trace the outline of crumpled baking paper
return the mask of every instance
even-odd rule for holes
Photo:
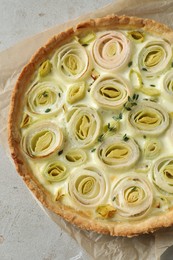
[[[38,34],[21,42],[6,50],[0,53],[0,136],[0,142],[4,147],[9,157],[10,156],[7,139],[7,119],[11,93],[21,69],[27,62],[36,50],[41,46],[45,44],[51,36],[65,30],[69,27],[74,26],[81,21],[91,18],[101,17],[109,14],[126,15],[135,16],[154,19],[173,28],[173,0],[147,0],[143,1],[133,0],[118,0],[92,13],[85,15],[74,20],[61,25],[56,26],[44,32]],[[81,230],[67,222],[52,212],[45,208],[38,202],[39,204],[52,220],[56,223],[66,232],[76,240],[84,251],[83,251],[72,259],[88,259],[110,260],[114,259],[119,260],[134,259],[146,260],[159,259],[163,252],[169,247],[173,245],[173,227],[158,231],[153,234],[139,236],[131,238],[117,237],[113,237],[106,235],[101,235],[94,232]]]

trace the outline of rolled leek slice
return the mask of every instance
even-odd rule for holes
[[[150,139],[146,141],[144,148],[144,155],[146,158],[151,160],[155,158],[160,154],[162,146],[161,142],[157,139],[153,138],[154,139]]]
[[[145,87],[143,86],[138,90],[144,94],[148,95],[149,96],[154,96],[152,97],[159,96],[161,94],[159,90],[151,87]]]
[[[61,161],[54,161],[56,162],[49,163],[45,168],[43,172],[43,175],[46,180],[50,182],[59,182],[64,180],[68,177],[68,173],[67,168]]]
[[[153,169],[150,175],[150,177],[152,181],[156,186],[159,190],[159,191],[170,195],[170,194],[173,195],[173,157],[171,156],[169,157],[167,157],[161,158],[155,162]]]
[[[72,166],[78,166],[84,163],[85,163],[85,162],[87,158],[86,152],[84,150],[80,149],[71,149],[69,150],[65,152],[64,151],[64,156],[66,160],[68,163],[69,164]]]
[[[84,78],[88,75],[87,73],[89,69],[89,58],[85,48],[78,43],[77,42],[73,42],[65,45],[59,48],[59,49],[55,54],[53,59],[54,61],[54,65],[60,75],[66,80],[74,81],[83,79]]]
[[[105,166],[122,171],[124,171],[134,166],[134,165],[139,158],[140,154],[139,148],[135,141],[131,138],[129,138],[127,142],[123,140],[123,136],[119,135],[114,135],[104,140],[102,144],[98,147],[97,154],[99,159]]]
[[[143,42],[145,37],[144,38],[144,33],[140,31],[132,31],[128,32],[128,35],[131,40],[135,41],[135,43],[139,43]]]
[[[143,74],[144,75],[147,77],[154,77],[158,75],[164,70],[166,69],[172,57],[172,50],[171,46],[168,42],[164,41],[151,41],[144,46],[139,55],[139,67]]]
[[[96,36],[96,34],[92,31],[87,33],[86,33],[82,35],[80,35],[79,39],[79,43],[85,46],[86,45],[90,44],[91,42],[95,40]]]
[[[173,69],[171,69],[171,70],[167,72],[163,79],[163,87],[167,96],[170,100],[171,101],[172,101],[173,95]]]
[[[99,77],[92,86],[92,89],[91,94],[98,105],[104,108],[109,109],[120,109],[127,102],[128,98],[132,93],[132,90],[129,82],[117,75],[109,74],[108,75],[104,75]]]
[[[101,125],[101,121],[99,116],[96,110],[93,108],[82,106],[84,107],[75,107],[70,111],[69,112],[68,117],[70,117],[70,119],[68,123],[69,134],[71,138],[71,139],[76,146],[84,147],[88,147],[92,145],[94,143],[100,132]]]
[[[29,111],[35,115],[49,116],[59,111],[62,106],[62,96],[63,94],[61,89],[58,85],[53,83],[54,82],[41,82],[43,83],[38,83],[30,88],[27,94],[27,107]]]
[[[106,178],[101,172],[101,171],[94,167],[83,167],[79,168],[75,168],[77,169],[72,173],[71,174],[69,178],[69,193],[71,198],[79,205],[85,207],[95,207],[102,203],[107,196],[108,195],[109,187],[108,182]]]
[[[152,188],[149,182],[146,178],[147,177],[137,174],[129,173],[129,175],[122,176],[116,180],[113,186],[112,195],[111,193],[112,202],[113,206],[117,209],[117,212],[120,216],[128,218],[140,218],[144,217],[148,213],[151,208],[153,201],[153,193]]]
[[[84,98],[85,94],[86,94],[85,91],[85,82],[78,82],[71,86],[70,87],[67,92],[67,101],[69,104],[73,104],[79,101]]]
[[[142,78],[141,74],[137,71],[133,69],[131,69],[129,73],[129,78],[133,87],[144,94],[148,95],[149,96],[158,96],[160,95],[160,91],[159,90],[152,87],[146,87],[143,85]]]
[[[109,32],[104,33],[94,42],[92,52],[95,63],[103,69],[111,71],[115,71],[121,69],[125,67],[129,61],[131,56],[131,45],[130,41],[123,33],[119,32],[111,31],[107,31]]]
[[[136,89],[141,89],[142,87],[142,79],[141,74],[137,71],[133,69],[131,69],[129,73],[129,78],[132,86]]]
[[[138,105],[133,108],[129,114],[129,121],[132,126],[142,134],[153,135],[159,135],[163,133],[167,128],[169,124],[169,116],[165,109],[156,103],[149,101],[142,101],[144,102],[139,102]]]
[[[40,121],[36,123],[35,123],[29,128],[27,130],[23,136],[22,140],[21,141],[21,145],[25,153],[32,158],[39,158],[46,157],[50,155],[60,149],[61,149],[63,142],[63,135],[61,129],[56,125],[48,121]]]
[[[41,77],[45,77],[46,76],[51,72],[52,66],[51,62],[49,60],[45,60],[47,61],[43,62],[39,69],[39,76]]]
[[[24,113],[20,126],[22,128],[28,127],[31,123],[32,125],[32,118],[26,113]]]
[[[115,213],[116,213],[116,209],[112,206],[108,204],[104,205],[100,205],[96,210],[96,211],[102,218],[106,218],[105,219],[114,217]]]

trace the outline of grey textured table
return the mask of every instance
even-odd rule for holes
[[[53,223],[43,212],[32,197],[7,157],[2,147],[0,145],[0,260],[70,260],[84,259],[80,255],[80,248],[77,243]],[[48,0],[50,1],[42,0],[22,0],[0,0],[0,51],[1,51],[11,46],[20,40],[33,35],[50,27],[76,17],[80,15],[94,10],[109,3],[109,0]]]

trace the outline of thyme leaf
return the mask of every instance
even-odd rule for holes
[[[51,110],[52,109],[48,108],[45,110],[45,113],[49,113]]]
[[[98,142],[102,142],[103,140],[103,134],[101,134],[98,138]]]
[[[130,138],[126,135],[128,134],[124,134],[123,139],[123,141],[127,142],[129,139]]]
[[[59,157],[63,152],[63,150],[60,150],[58,153]]]
[[[115,120],[115,121],[120,120],[123,118],[122,111],[119,115],[111,117]]]

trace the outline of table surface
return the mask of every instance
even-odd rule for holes
[[[77,243],[57,226],[54,222],[49,219],[38,205],[25,186],[22,180],[16,173],[14,167],[9,160],[2,146],[0,146],[0,260],[69,260],[85,259],[81,252],[81,249]],[[33,0],[0,0],[0,52],[21,40],[53,26],[77,17],[80,15],[93,11],[109,3],[111,0],[48,0],[41,0],[37,1]]]

